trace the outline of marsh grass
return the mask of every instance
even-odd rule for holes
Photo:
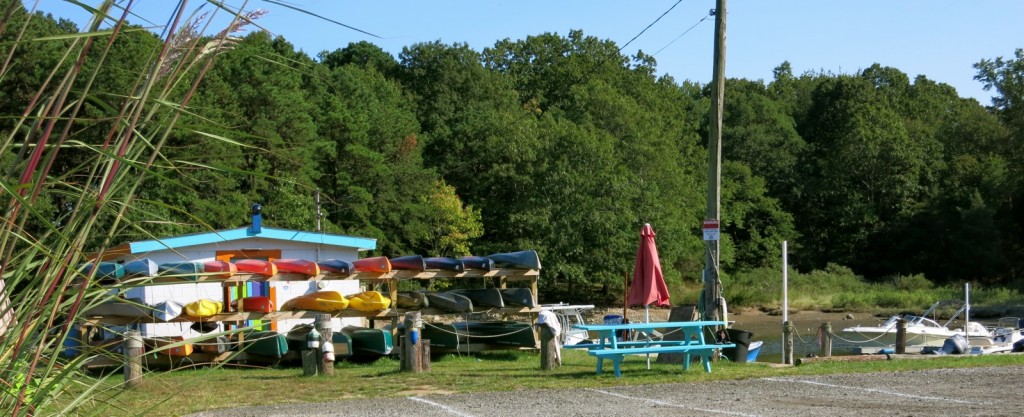
[[[210,38],[195,36],[196,23],[190,24],[185,1],[167,3],[172,13],[160,37],[127,23],[132,2],[98,1],[95,7],[71,1],[94,16],[86,28],[76,32],[60,25],[48,28],[44,17],[24,11],[21,1],[0,1],[2,9],[0,82],[15,83],[26,75],[18,65],[34,58],[45,74],[24,87],[24,97],[7,97],[25,106],[14,114],[4,114],[0,126],[0,159],[6,163],[0,186],[0,298],[0,411],[7,415],[64,414],[102,414],[110,401],[96,402],[95,398],[117,398],[108,394],[120,381],[116,378],[84,374],[80,369],[86,358],[65,359],[58,354],[70,330],[84,309],[112,296],[89,275],[81,273],[79,265],[102,255],[116,237],[127,230],[146,235],[146,228],[127,219],[147,216],[134,213],[140,206],[163,204],[136,198],[144,180],[154,176],[172,180],[173,164],[161,155],[162,145],[178,130],[177,124],[217,54],[231,49],[231,34],[260,14],[234,12],[210,0],[214,13],[231,13],[234,17],[226,30]],[[121,76],[121,83],[108,81],[114,75]],[[205,135],[212,140],[221,140],[217,135]],[[117,53],[133,47],[127,55]],[[203,133],[191,126],[190,133]]]
[[[458,356],[450,355],[435,359],[428,373],[400,373],[398,360],[384,358],[370,364],[338,363],[333,377],[320,376],[304,377],[300,368],[230,368],[185,370],[150,374],[139,388],[124,393],[112,399],[126,414],[145,409],[147,416],[173,416],[214,409],[261,405],[335,401],[357,398],[389,398],[436,394],[509,391],[533,389],[572,389],[609,387],[630,385],[720,381],[769,377],[870,372],[886,372],[941,368],[1024,365],[1024,355],[996,355],[965,357],[947,357],[924,360],[814,363],[795,367],[780,367],[765,363],[738,364],[721,361],[714,364],[712,374],[705,373],[698,364],[684,372],[679,365],[652,363],[649,371],[643,356],[628,357],[622,364],[622,378],[615,378],[606,361],[608,370],[600,376],[595,375],[595,359],[581,351],[564,350],[562,366],[550,371],[542,371],[537,353],[504,351]],[[110,385],[108,392],[117,392],[116,387]],[[107,401],[97,396],[95,402]]]
[[[824,269],[807,273],[792,271],[788,274],[788,291],[790,308],[801,310],[868,312],[879,314],[905,311],[920,312],[939,300],[957,299],[962,301],[965,295],[963,285],[936,286],[921,275],[897,276],[875,282],[868,281],[842,266],[830,265]],[[772,269],[757,269],[741,272],[723,279],[724,294],[731,307],[758,307],[770,309],[781,308],[782,285],[780,272]],[[1021,313],[1011,307],[1024,304],[1024,299],[1019,292],[1011,289],[973,286],[970,294],[972,310],[993,316]]]

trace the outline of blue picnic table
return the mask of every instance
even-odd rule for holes
[[[575,328],[597,333],[599,339],[597,343],[571,346],[575,348],[587,348],[589,354],[597,358],[596,373],[600,375],[603,369],[603,359],[611,359],[616,377],[621,377],[620,364],[626,354],[679,353],[683,354],[683,370],[689,369],[691,355],[700,355],[706,373],[711,371],[711,357],[716,349],[735,347],[735,344],[708,343],[705,338],[705,327],[723,327],[728,324],[723,321],[683,321],[681,322],[657,322],[610,324],[586,324],[574,325]],[[616,335],[621,331],[640,331],[648,333],[656,329],[662,329],[663,333],[678,331],[683,334],[682,340],[657,340],[619,341]]]

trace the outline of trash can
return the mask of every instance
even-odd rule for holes
[[[604,324],[622,324],[623,320],[623,316],[619,315],[609,314],[611,315],[605,315],[604,318]]]
[[[604,316],[604,324],[623,324],[624,320],[623,316],[619,315],[610,314]],[[621,341],[628,340],[628,330],[619,330],[616,334],[617,341]]]
[[[722,349],[722,354],[735,363],[746,363],[747,361],[748,350],[753,333],[748,331],[736,329],[727,329],[728,343],[732,343],[737,346],[734,348],[726,348]]]

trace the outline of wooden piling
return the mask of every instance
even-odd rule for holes
[[[537,325],[540,335],[541,342],[540,365],[542,370],[552,370],[557,368],[561,365],[558,360],[558,351],[559,347],[557,339],[549,326],[545,325]]]
[[[830,322],[823,322],[820,329],[821,335],[821,339],[822,341],[820,354],[819,356],[828,358],[832,356],[832,328]]]
[[[783,364],[794,365],[794,344],[793,337],[794,327],[790,321],[785,321],[783,324]]]
[[[906,354],[906,343],[907,339],[906,335],[907,327],[907,322],[904,318],[900,318],[897,322],[896,330],[895,353],[898,354]]]
[[[303,376],[313,376],[318,375],[321,364],[320,359],[317,354],[317,350],[313,349],[302,349],[300,353],[303,371]]]
[[[333,343],[333,332],[331,323],[332,317],[330,314],[322,313],[324,314],[318,314],[315,320],[315,327],[321,336],[321,348],[316,351],[318,358],[317,362],[319,363],[318,370],[320,370],[323,375],[332,376],[334,375],[334,361],[325,361],[322,348],[325,343]]]
[[[124,388],[132,388],[137,386],[141,383],[143,374],[142,361],[144,353],[144,346],[140,331],[134,330],[126,332],[123,344],[125,354],[124,357],[125,362],[124,367]]]

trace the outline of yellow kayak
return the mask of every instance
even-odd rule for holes
[[[342,310],[349,306],[349,300],[344,297],[337,291],[319,291],[293,298],[284,303],[280,310],[303,310],[325,312],[334,312]]]
[[[185,311],[188,316],[200,318],[210,317],[221,312],[223,307],[223,302],[214,301],[209,299],[201,299],[185,305]]]
[[[349,308],[361,311],[379,311],[389,308],[392,300],[381,293],[377,291],[366,291],[364,292],[348,296]]]

